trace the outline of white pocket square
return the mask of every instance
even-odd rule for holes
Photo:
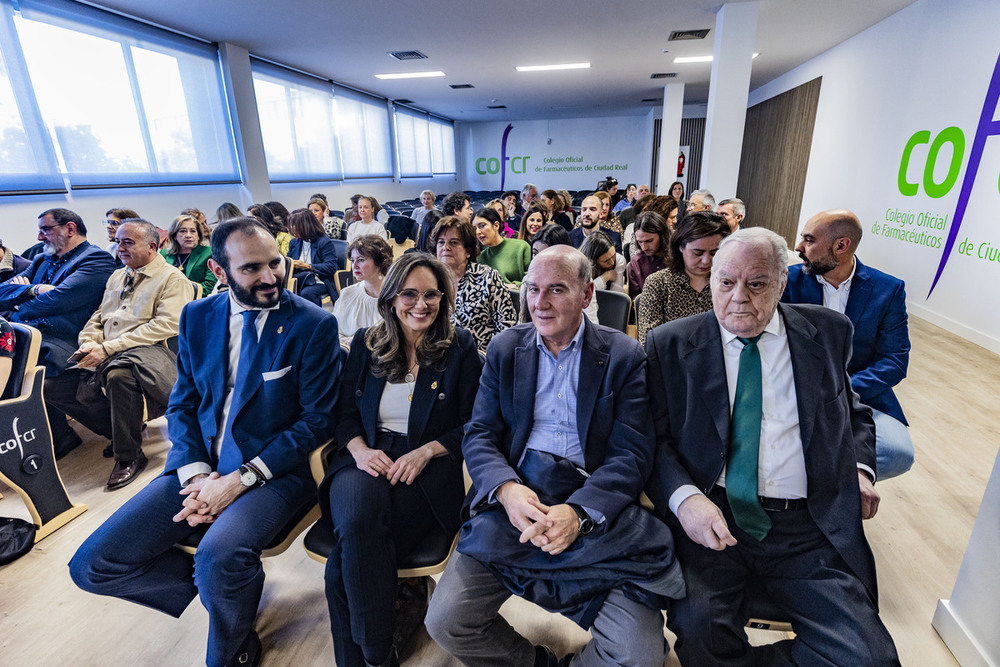
[[[271,371],[263,372],[262,375],[263,381],[269,381],[281,378],[289,372],[290,372],[293,367],[289,366],[282,369],[275,371]]]

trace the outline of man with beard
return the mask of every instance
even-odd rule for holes
[[[84,590],[136,602],[178,617],[197,595],[208,612],[210,622],[206,663],[211,667],[233,664],[258,664],[262,647],[253,625],[264,584],[260,552],[301,508],[315,501],[316,490],[308,465],[308,454],[332,434],[332,417],[340,383],[340,350],[336,318],[283,288],[284,262],[274,238],[253,218],[238,218],[221,223],[213,232],[211,269],[229,292],[191,303],[181,314],[177,380],[166,414],[171,442],[164,473],[126,503],[85,541],[70,563],[71,577]],[[173,545],[199,531],[205,532],[194,558],[175,549]]]
[[[44,244],[42,253],[34,257],[29,267],[0,285],[0,311],[9,321],[18,322],[35,327],[42,335],[40,362],[46,367],[46,378],[56,377],[67,368],[69,358],[77,348],[77,338],[89,318],[100,305],[106,283],[115,269],[115,261],[105,250],[88,242],[86,226],[80,216],[68,209],[56,208],[44,211],[38,218],[38,240]],[[56,451],[57,458],[81,442],[78,437],[64,449]],[[63,415],[50,413],[50,419],[58,421]]]
[[[602,203],[599,198],[592,195],[585,198],[581,204],[578,220],[580,225],[570,232],[570,239],[574,247],[579,249],[586,237],[599,230],[608,235],[615,247],[616,253],[621,253],[621,235],[617,232],[605,228],[599,229],[599,221],[602,208]]]
[[[789,268],[788,283],[781,300],[788,303],[808,303],[822,305],[847,315],[854,327],[852,356],[848,366],[853,389],[859,394],[861,401],[873,409],[876,433],[877,477],[882,480],[904,473],[912,466],[914,449],[900,404],[891,389],[906,376],[910,346],[908,335],[904,282],[899,279],[863,264],[855,255],[862,233],[862,227],[856,215],[848,210],[830,210],[819,213],[808,220],[801,234],[801,241],[795,248],[804,262]]]

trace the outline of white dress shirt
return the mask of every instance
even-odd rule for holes
[[[822,275],[817,275],[816,278],[822,288],[823,298],[823,306],[843,314],[845,314],[851,287],[856,271],[856,260],[852,259],[853,264],[850,276],[842,282],[839,286],[835,287],[826,281]]]

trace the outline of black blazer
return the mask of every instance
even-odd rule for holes
[[[431,503],[439,522],[448,533],[456,532],[460,524],[460,510],[464,493],[461,446],[465,425],[470,419],[478,387],[482,364],[474,339],[466,329],[456,328],[452,345],[447,354],[445,371],[438,372],[422,367],[417,376],[408,422],[408,446],[411,451],[433,440],[440,442],[448,450],[448,455],[433,460],[415,480]],[[339,417],[336,433],[338,451],[331,462],[324,488],[341,468],[356,464],[345,446],[353,437],[361,436],[369,446],[374,446],[379,405],[386,380],[372,376],[370,368],[370,353],[363,339],[367,329],[360,329],[354,336],[344,372],[338,408]]]
[[[808,490],[807,506],[813,519],[876,600],[875,562],[863,531],[856,464],[863,463],[875,470],[874,429],[870,408],[861,404],[852,389],[846,366],[851,353],[851,324],[845,316],[820,306],[778,304],[779,311],[784,320],[792,362],[801,438],[805,458]],[[660,515],[677,531],[681,528],[668,507],[669,496],[680,486],[691,483],[707,494],[715,483],[726,460],[732,422],[719,323],[712,312],[672,321],[647,334],[648,383],[657,440],[657,454],[652,477],[646,491]]]

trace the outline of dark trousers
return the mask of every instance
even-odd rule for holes
[[[179,480],[172,473],[155,479],[116,512],[83,543],[69,564],[71,577],[80,588],[89,592],[121,598],[179,617],[197,595],[209,613],[210,622],[206,663],[211,667],[222,666],[231,660],[252,628],[262,593],[264,574],[260,559],[261,551],[289,520],[296,508],[275,491],[271,484],[245,492],[210,525],[194,557],[173,547],[177,542],[194,531],[186,522],[174,523],[171,518],[182,509]],[[305,495],[300,502],[308,502],[309,496]]]
[[[761,543],[737,528],[723,488],[715,487],[709,498],[719,506],[738,544],[719,552],[694,544],[681,529],[675,530],[675,545],[688,588],[685,599],[671,601],[666,625],[678,636],[674,647],[682,665],[810,665],[835,667],[845,665],[899,665],[894,645],[868,592],[805,510],[768,513],[774,526]],[[750,581],[761,587],[790,618],[796,639],[751,650],[744,629],[748,614],[744,599]]]
[[[325,578],[336,664],[340,667],[363,667],[365,661],[379,665],[389,656],[393,639],[397,556],[409,553],[424,539],[429,531],[444,531],[435,519],[429,503],[416,483],[409,485],[401,482],[393,486],[383,477],[374,477],[353,466],[340,469],[330,482],[329,505],[334,531],[335,545],[327,561]],[[405,438],[380,435],[376,447],[386,452],[394,460],[407,451]],[[438,461],[428,462],[428,468]]]
[[[63,446],[74,439],[74,434],[66,421],[66,416],[70,416],[93,432],[111,440],[115,459],[125,461],[136,458],[141,450],[143,415],[143,393],[137,381],[128,369],[114,369],[108,372],[106,382],[106,395],[100,395],[95,401],[84,405],[77,400],[77,389],[81,380],[88,380],[92,373],[88,371],[68,370],[56,377],[45,379],[44,393],[55,449],[59,454]]]

